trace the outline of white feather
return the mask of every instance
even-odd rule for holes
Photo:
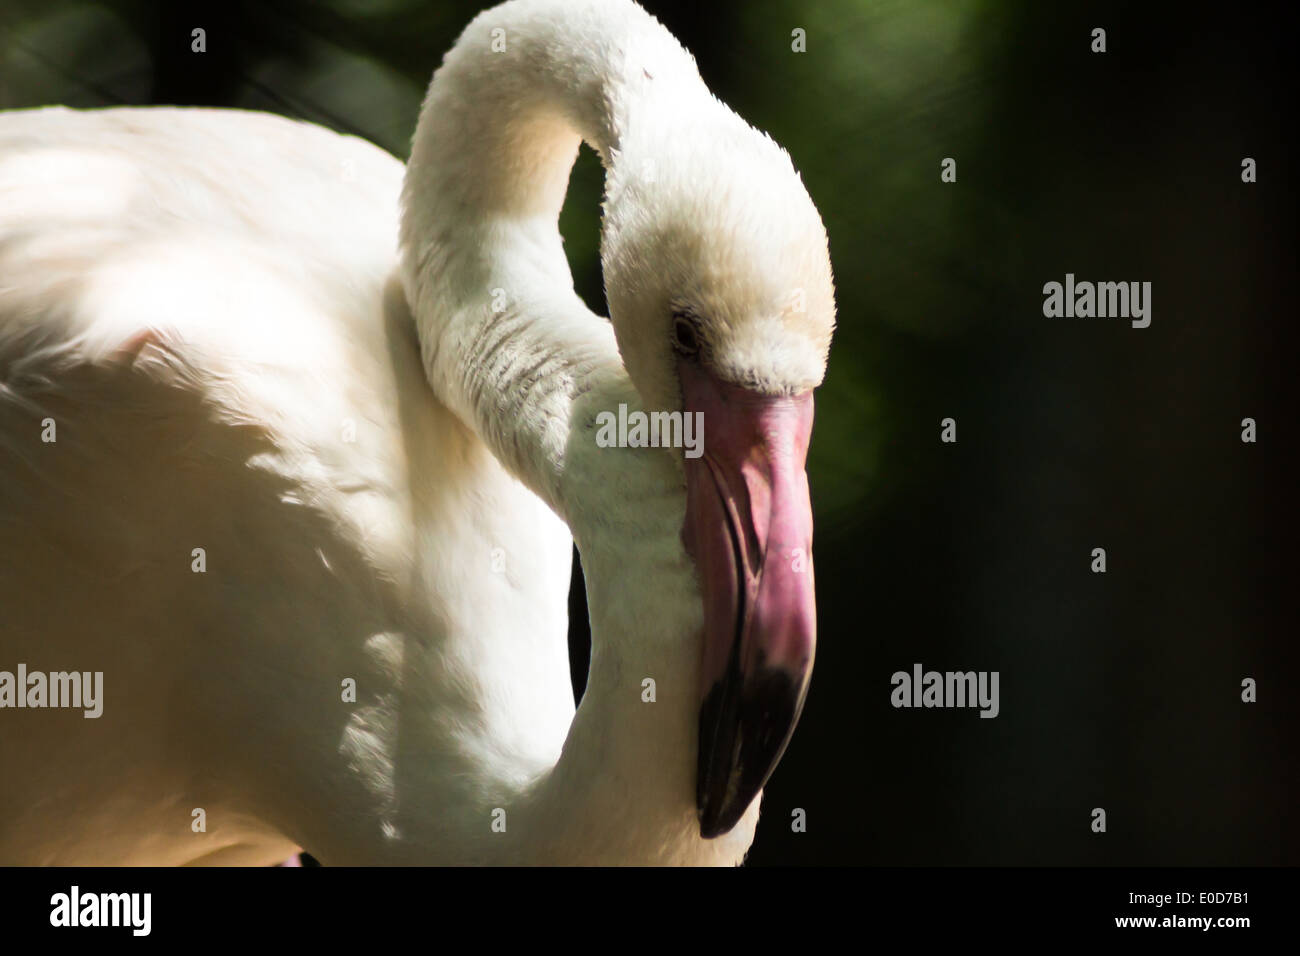
[[[0,863],[268,863],[303,846],[326,862],[739,863],[753,838],[758,801],[729,835],[702,841],[693,808],[701,598],[680,540],[685,498],[678,461],[657,449],[597,449],[592,434],[601,409],[675,406],[664,301],[682,295],[710,308],[721,368],[768,391],[807,388],[821,380],[833,314],[824,230],[785,154],[712,99],[677,41],[630,0],[519,0],[488,11],[472,23],[436,75],[418,125],[399,224],[403,166],[368,143],[266,114],[200,110],[29,111],[0,115],[0,606],[0,668],[104,671],[104,716],[49,710],[0,710]],[[580,136],[595,145],[610,169],[603,254],[614,324],[589,313],[574,293],[555,223]],[[594,636],[589,689],[574,718],[566,646],[571,530],[584,555]],[[806,316],[782,311],[792,290],[805,290]],[[643,678],[656,679],[657,702],[641,701]],[[57,442],[41,441],[44,419],[56,421]],[[191,570],[194,548],[205,550],[206,571]],[[341,699],[345,679],[356,681],[356,703]],[[495,28],[504,29],[505,53],[491,51]]]

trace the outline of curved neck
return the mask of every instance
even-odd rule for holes
[[[418,327],[426,372],[436,395],[472,429],[504,466],[567,521],[583,556],[592,626],[592,660],[587,690],[555,767],[506,794],[484,793],[481,805],[463,808],[469,827],[482,834],[464,851],[473,859],[654,863],[739,862],[752,839],[757,807],[725,838],[701,840],[694,805],[701,607],[692,567],[679,541],[686,501],[681,472],[667,451],[596,448],[595,413],[640,401],[623,368],[610,324],[587,310],[573,291],[557,220],[580,139],[596,148],[610,176],[621,161],[622,133],[650,109],[660,116],[683,97],[709,97],[687,52],[654,20],[629,0],[520,0],[487,11],[471,23],[434,77],[415,137],[403,195],[402,276]],[[490,835],[486,821],[495,806],[507,810],[507,833]],[[647,701],[647,679],[654,680],[654,702]]]
[[[403,276],[419,329],[426,368],[435,391],[488,445],[503,464],[567,520],[570,510],[559,487],[565,430],[574,396],[592,385],[591,379],[622,377],[622,366],[610,324],[589,312],[574,291],[557,224],[572,166],[582,139],[599,153],[609,176],[621,162],[622,133],[644,113],[687,96],[709,97],[690,56],[661,25],[630,0],[517,0],[481,13],[466,29],[434,77],[417,126],[403,194]]]

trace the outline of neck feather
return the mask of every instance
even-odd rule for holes
[[[597,448],[594,439],[596,413],[641,403],[624,370],[610,324],[587,310],[574,292],[558,229],[558,217],[580,140],[593,145],[611,175],[625,131],[646,112],[710,98],[689,55],[657,22],[629,0],[517,0],[485,12],[471,23],[434,77],[416,133],[403,196],[403,280],[417,321],[425,368],[436,395],[470,426],[503,464],[568,523],[583,555],[594,644],[588,687],[556,766],[507,794],[483,794],[484,806],[464,809],[482,818],[481,835],[465,853],[475,859],[650,863],[739,862],[752,839],[757,807],[725,838],[700,840],[694,805],[701,613],[698,586],[679,538],[686,502],[679,465],[663,450]],[[507,833],[491,835],[486,822],[493,807],[507,810]],[[654,702],[645,701],[646,678],[654,681]]]
[[[690,56],[661,25],[630,0],[515,0],[484,12],[468,26],[435,75],[417,127],[403,194],[403,278],[418,324],[426,370],[439,397],[479,434],[506,467],[567,520],[570,510],[559,487],[567,424],[574,396],[624,372],[610,324],[589,312],[575,293],[557,224],[571,169],[583,139],[600,153],[609,178],[621,161],[620,144],[629,125],[649,122],[646,115],[710,99]]]

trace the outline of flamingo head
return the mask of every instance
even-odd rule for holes
[[[674,116],[661,130],[644,121],[610,169],[601,253],[611,316],[625,366],[647,409],[682,412],[703,425],[699,447],[679,449],[687,489],[682,541],[695,566],[703,614],[696,800],[701,834],[708,839],[730,832],[759,793],[787,747],[806,697],[815,650],[812,514],[805,465],[813,417],[813,390],[823,379],[836,310],[825,228],[786,152],[715,101],[697,117]]]

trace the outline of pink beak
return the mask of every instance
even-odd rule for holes
[[[792,397],[767,396],[722,383],[686,359],[678,364],[686,414],[703,413],[703,456],[685,459],[688,509],[682,537],[699,573],[704,605],[704,632],[697,789],[701,834],[707,839],[729,832],[761,790],[786,748],[804,703],[815,651],[815,602],[811,551],[812,519],[805,464],[813,417],[812,392]]]

